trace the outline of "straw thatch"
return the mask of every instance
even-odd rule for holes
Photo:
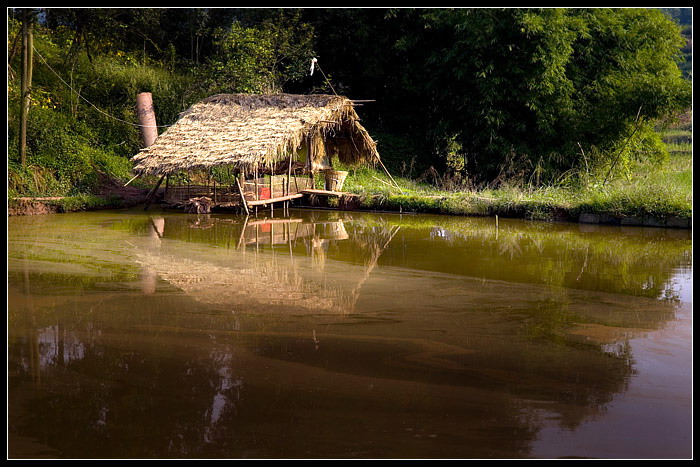
[[[266,167],[287,159],[312,141],[312,161],[317,164],[326,156],[338,155],[341,162],[351,164],[379,161],[375,143],[360,123],[352,101],[346,97],[330,95],[302,95],[280,94],[269,95],[219,94],[200,101],[182,114],[180,119],[157,139],[153,145],[140,151],[133,159],[135,163],[134,171],[138,174],[160,175],[187,170],[206,169],[221,165],[232,165],[249,173],[261,166]]]

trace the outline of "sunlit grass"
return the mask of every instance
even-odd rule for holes
[[[692,144],[667,143],[670,150],[669,159],[660,165],[644,162],[631,167],[627,174],[605,181],[598,178],[564,186],[544,186],[538,187],[502,186],[497,189],[470,191],[440,189],[436,184],[388,175],[381,169],[364,168],[350,169],[343,190],[362,195],[365,208],[466,215],[488,215],[497,214],[547,220],[567,218],[573,220],[582,212],[605,214],[616,216],[677,216],[687,218],[692,217]]]

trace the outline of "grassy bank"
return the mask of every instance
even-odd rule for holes
[[[663,137],[669,153],[668,159],[658,164],[639,162],[628,168],[627,173],[605,181],[605,173],[585,178],[577,178],[555,185],[534,187],[523,185],[503,185],[496,189],[468,190],[448,189],[444,179],[437,177],[403,177],[400,170],[393,171],[391,179],[380,167],[350,169],[342,190],[358,195],[361,209],[371,210],[464,215],[515,217],[536,220],[549,220],[578,221],[583,214],[606,216],[615,220],[651,217],[663,219],[674,218],[684,220],[692,219],[692,135],[689,123],[664,131]],[[51,182],[55,180],[40,170],[24,170],[17,167],[8,171],[8,214],[55,212],[68,212],[132,206],[143,202],[150,186],[145,180],[138,180],[124,188],[124,181],[132,174],[123,168],[110,177],[94,175],[95,180],[84,194],[74,187],[70,190]],[[61,199],[49,201],[35,202],[20,199],[27,197],[53,196]],[[21,193],[12,187],[22,187]]]
[[[392,181],[383,170],[366,168],[348,169],[349,173],[343,190],[359,195],[363,209],[367,209],[464,215],[497,215],[505,217],[519,217],[538,220],[562,220],[577,221],[583,213],[606,215],[616,219],[654,217],[692,219],[692,137],[689,130],[674,128],[663,135],[669,151],[669,158],[661,163],[638,162],[628,169],[627,175],[605,181],[603,174],[553,186],[531,187],[514,185],[476,191],[464,191],[440,189],[440,184],[424,183],[394,175],[393,179],[399,188],[394,187]]]

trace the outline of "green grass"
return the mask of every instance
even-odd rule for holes
[[[440,189],[434,184],[396,176],[392,177],[398,188],[383,170],[367,168],[351,169],[342,190],[360,195],[363,208],[367,209],[464,215],[495,215],[543,220],[576,220],[581,213],[607,214],[618,217],[651,215],[661,217],[675,216],[692,219],[692,144],[667,143],[671,157],[659,166],[648,163],[638,163],[629,169],[627,176],[620,176],[603,183],[601,179],[578,180],[575,184],[537,187],[505,186],[498,189],[488,189],[477,191],[464,191]]]

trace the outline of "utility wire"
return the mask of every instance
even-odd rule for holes
[[[336,96],[339,96],[335,90],[330,81],[322,70],[316,58],[313,58],[311,65],[311,76],[316,67],[321,73],[326,81],[328,85]],[[381,159],[381,158],[377,157],[378,161],[393,184],[397,188],[402,195],[403,191],[401,188],[391,175]],[[354,140],[353,143],[354,146]]]
[[[69,84],[52,68],[34,46],[33,49],[37,54],[50,71],[55,74],[62,83],[74,92],[77,96],[83,100],[99,112],[108,117],[115,120],[131,125],[135,127],[154,128],[168,128],[172,125],[144,125],[138,124],[115,117],[102,110],[96,106],[84,97]]]

